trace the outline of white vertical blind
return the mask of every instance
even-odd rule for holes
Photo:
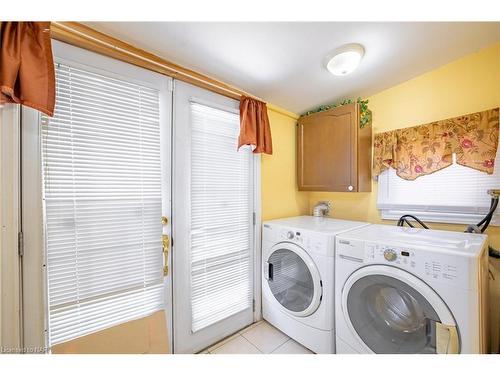
[[[252,285],[253,239],[253,157],[249,146],[236,151],[239,129],[239,114],[197,103],[191,102],[190,107],[192,136],[191,155],[191,229],[190,238],[192,331],[195,332],[239,312],[252,307],[253,289]]]
[[[136,83],[64,64],[56,64],[56,109],[54,118],[42,117],[42,162],[44,185],[44,215],[48,289],[49,329],[49,343],[53,345],[149,314],[163,308],[162,270],[161,225],[161,178],[160,149],[159,92]]]
[[[489,209],[491,197],[487,193],[487,189],[500,188],[500,152],[497,152],[494,173],[490,175],[455,163],[448,167],[429,175],[422,176],[412,181],[405,180],[396,175],[395,170],[391,168],[380,175],[378,181],[378,207],[382,212],[382,218],[398,218],[405,213],[414,214],[421,218],[431,221],[468,224],[473,224],[482,219]],[[492,221],[491,225],[499,225],[500,221],[498,217],[498,210]]]

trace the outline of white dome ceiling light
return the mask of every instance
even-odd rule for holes
[[[327,56],[326,61],[326,67],[333,75],[340,76],[344,76],[354,71],[358,67],[361,60],[364,55],[364,49],[362,45],[355,43],[351,44],[347,44],[333,51]]]

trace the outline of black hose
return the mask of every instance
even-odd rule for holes
[[[489,246],[489,256],[497,259],[500,259],[500,251],[493,248],[494,247]]]
[[[412,223],[405,218],[404,221],[405,222],[406,222],[409,227],[414,228],[414,224],[413,226]]]
[[[425,229],[429,229],[429,227],[419,219],[416,217],[412,215],[408,214],[401,216],[399,220],[397,225],[402,227],[404,222],[408,223],[412,228],[413,226],[409,224],[409,221],[405,218],[411,218],[417,222],[419,224]]]
[[[477,226],[481,226],[487,219],[487,217],[495,210],[491,208],[495,208],[496,210],[496,204],[498,204],[498,199],[499,198],[495,197],[493,199],[492,197],[490,204],[490,208],[488,212],[484,218],[477,224]]]
[[[481,228],[481,232],[482,234],[486,230],[490,223],[494,213],[497,207],[499,202],[499,197],[495,197],[491,199],[490,210],[486,216],[486,217],[477,224],[478,227],[482,225],[484,223],[483,227]]]

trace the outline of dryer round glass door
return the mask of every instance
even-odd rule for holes
[[[270,291],[275,298],[286,312],[296,316],[306,316],[311,314],[318,308],[321,298],[321,285],[319,273],[313,261],[310,257],[302,248],[290,243],[282,243],[273,247],[267,260],[264,265],[264,276],[267,280]]]
[[[374,353],[417,353],[458,352],[458,334],[454,320],[445,304],[437,294],[426,284],[419,279],[406,272],[393,267],[381,266],[367,266],[352,274],[346,283],[343,294],[343,310],[354,334]]]

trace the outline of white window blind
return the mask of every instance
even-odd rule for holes
[[[384,219],[398,219],[404,214],[412,214],[426,221],[465,224],[474,224],[480,221],[489,210],[491,197],[487,193],[487,189],[500,188],[500,151],[496,157],[494,174],[490,175],[455,163],[448,167],[429,175],[422,176],[412,181],[405,180],[397,176],[394,169],[385,170],[378,178],[378,206]],[[499,209],[489,225],[500,225]]]
[[[42,162],[44,185],[44,214],[48,291],[49,327],[49,343],[53,345],[149,314],[163,308],[161,224],[161,177],[160,154],[159,91],[134,83],[63,64],[56,64],[56,109],[54,118],[42,117]]]
[[[249,147],[241,148],[239,153],[236,149],[239,130],[239,114],[193,102],[190,105],[192,137],[191,158],[191,287],[192,331],[195,332],[252,306],[253,289],[252,285],[253,211],[253,157]]]

